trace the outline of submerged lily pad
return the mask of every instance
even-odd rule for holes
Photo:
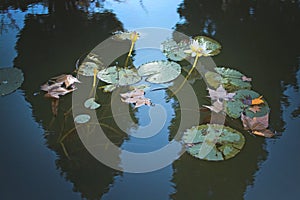
[[[198,36],[193,39],[196,40],[197,40],[202,47],[202,44],[206,43],[206,48],[207,50],[211,50],[210,55],[211,56],[212,56],[216,55],[220,53],[221,47],[220,43],[219,43],[216,41],[208,37],[204,36]]]
[[[136,71],[136,69],[132,68],[133,69],[128,69],[120,68],[120,69],[115,66],[111,67],[109,67],[98,72],[97,76],[100,80],[110,84],[123,86],[135,84],[141,80],[141,78]]]
[[[164,83],[169,82],[175,79],[180,75],[181,71],[181,66],[178,64],[174,62],[168,61],[154,61],[156,62],[152,62],[141,65],[138,69],[138,74],[141,76],[148,76],[146,80],[147,81],[151,83]]]
[[[220,75],[220,74],[210,71],[209,71],[205,73],[205,77],[207,84],[214,88],[218,88],[222,83],[223,79]]]
[[[251,83],[248,81],[243,81],[243,77],[247,77],[245,75],[238,71],[233,69],[221,67],[216,67],[215,69],[217,73],[221,75],[222,79],[221,81],[225,89],[230,92],[242,89],[251,89]]]
[[[113,84],[110,85],[106,85],[103,89],[104,92],[111,92],[117,88],[116,85],[111,85]]]
[[[3,68],[1,69],[0,70],[0,96],[3,96],[13,92],[21,86],[24,80],[24,78],[23,74],[21,70],[17,68]]]
[[[84,103],[84,106],[87,108],[94,110],[100,107],[101,105],[97,103],[96,103],[94,98],[89,98],[91,99],[87,99]]]
[[[79,66],[78,73],[84,76],[94,76],[94,71],[95,69],[100,70],[100,66],[93,62],[85,62],[83,63]]]
[[[260,105],[260,109],[258,112],[254,112],[248,109],[252,108],[250,106],[243,103],[243,99],[244,100],[248,98],[254,99],[260,97],[260,95],[256,92],[252,90],[238,90],[237,92],[236,90],[236,94],[233,98],[233,101],[229,101],[225,103],[225,110],[228,115],[233,118],[235,118],[235,119],[240,117],[242,112],[245,112],[246,116],[253,118],[254,117],[260,117],[266,115],[268,112],[269,114],[270,109],[266,101],[264,99],[264,103]]]
[[[194,127],[185,131],[183,138],[183,140],[187,145],[188,143],[187,152],[197,158],[210,161],[217,161],[226,160],[233,157],[239,153],[243,147],[245,142],[244,136],[238,131],[226,126],[214,124],[210,124],[206,125],[202,125]],[[214,134],[212,133],[216,133],[215,137],[210,137],[208,140],[208,136]],[[208,149],[208,151],[205,150]]]
[[[189,49],[189,43],[186,41],[181,41],[178,43],[172,39],[169,39],[165,41],[161,44],[161,50],[164,54],[165,56],[171,60],[176,61],[180,61],[184,60],[187,56],[187,55],[184,51],[184,50]]]
[[[86,114],[80,114],[82,115],[77,115],[74,119],[75,122],[79,124],[87,123],[90,119],[90,116]]]

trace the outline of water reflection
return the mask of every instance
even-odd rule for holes
[[[176,30],[180,31],[193,36],[201,34],[212,36],[221,42],[223,47],[222,53],[214,59],[218,65],[233,67],[254,78],[253,88],[263,94],[272,109],[270,121],[272,128],[280,132],[285,130],[285,124],[282,118],[282,111],[281,102],[283,94],[281,83],[288,84],[296,84],[295,79],[295,66],[297,66],[297,58],[300,51],[299,46],[294,44],[299,42],[298,36],[299,32],[300,14],[298,5],[292,1],[282,1],[278,2],[272,1],[207,1],[185,0],[178,10],[185,23],[176,24]],[[234,159],[221,163],[211,163],[203,162],[184,156],[173,164],[176,170],[173,181],[176,183],[177,193],[172,196],[175,199],[181,199],[186,198],[221,199],[225,197],[229,199],[242,199],[248,185],[252,185],[257,171],[262,162],[267,158],[267,152],[265,148],[265,140],[261,138],[254,138],[245,132],[246,138],[246,145],[241,153]],[[212,30],[207,32],[207,18],[214,25]],[[235,122],[230,122],[231,127]],[[239,129],[240,125],[235,125]]]
[[[32,96],[35,92],[39,91],[39,86],[52,76],[73,71],[76,59],[90,50],[97,44],[108,37],[111,32],[123,29],[123,22],[129,28],[145,25],[152,25],[170,26],[174,20],[178,22],[175,29],[190,35],[197,35],[202,34],[214,37],[222,43],[223,49],[221,55],[215,58],[216,62],[222,65],[230,65],[254,78],[254,89],[264,94],[272,109],[271,116],[271,127],[279,131],[284,131],[284,122],[282,118],[282,102],[290,103],[282,94],[286,85],[298,86],[295,76],[299,54],[299,11],[299,5],[290,1],[243,1],[233,0],[209,1],[185,0],[177,11],[182,18],[168,16],[164,22],[154,9],[150,17],[155,18],[151,21],[147,16],[152,8],[157,8],[154,3],[144,2],[131,7],[132,16],[122,11],[123,5],[108,2],[105,7],[102,1],[95,1],[91,3],[87,1],[59,0],[50,0],[43,4],[47,10],[44,14],[34,13],[26,16],[25,25],[20,34],[16,48],[18,52],[15,65],[21,67],[25,74],[25,81],[22,88],[25,92],[26,99],[32,105],[34,118],[48,131],[45,135],[47,146],[55,152],[58,156],[56,164],[65,179],[73,183],[73,190],[81,193],[83,198],[92,199],[100,199],[103,193],[105,198],[122,198],[124,193],[129,192],[134,200],[135,189],[139,191],[137,196],[150,195],[157,192],[156,186],[165,186],[160,188],[158,196],[164,199],[170,198],[175,199],[194,199],[198,197],[205,199],[221,199],[225,198],[242,199],[248,185],[253,184],[256,173],[261,164],[267,157],[264,139],[250,136],[245,132],[247,142],[245,148],[236,158],[220,163],[210,163],[197,160],[186,154],[172,165],[153,174],[143,175],[121,174],[101,164],[96,160],[85,150],[75,132],[71,133],[64,143],[71,159],[68,158],[60,145],[57,141],[62,130],[68,131],[72,129],[71,117],[67,118],[67,126],[63,126],[61,122],[65,120],[63,113],[68,111],[70,103],[70,96],[65,97],[60,104],[60,114],[53,122],[51,112],[50,103],[40,95]],[[165,127],[165,131],[170,133],[168,140],[172,138],[177,129],[180,122],[180,114],[178,101],[164,101],[174,112],[169,127]],[[26,10],[31,3],[41,1],[6,1],[1,6],[0,10],[7,10],[8,7]],[[194,87],[204,92],[206,86],[198,79],[196,74],[194,80],[190,80]],[[120,137],[110,138],[113,142],[121,146],[124,142],[124,134]],[[173,1],[164,1],[162,8],[169,12],[168,6],[174,6]],[[207,100],[199,91],[197,95],[201,102],[207,104]],[[136,22],[135,13],[143,15],[142,19]],[[108,7],[115,9],[116,14],[104,9]],[[112,119],[107,119],[105,123],[114,124]],[[109,101],[108,96],[101,96],[104,101]],[[231,122],[236,128],[241,128],[241,124],[235,124]],[[138,12],[137,7],[142,9],[143,14]],[[298,116],[296,107],[294,117]],[[133,187],[136,183],[140,187]],[[162,184],[156,183],[158,179]],[[140,118],[139,113],[135,115]],[[150,187],[146,188],[148,183]]]
[[[50,102],[41,95],[36,96],[32,95],[39,90],[39,86],[51,77],[64,73],[71,73],[74,69],[76,60],[82,55],[89,51],[97,44],[109,36],[110,33],[118,30],[122,30],[122,25],[116,18],[114,14],[108,11],[104,11],[95,13],[87,13],[81,10],[83,8],[76,5],[70,7],[74,1],[67,1],[56,0],[52,1],[48,1],[49,7],[49,14],[29,14],[26,16],[24,28],[21,30],[16,47],[18,55],[15,59],[14,64],[22,69],[26,77],[21,89],[24,89],[26,99],[32,106],[34,116],[37,122],[40,122],[46,131],[45,136],[47,146],[51,149],[56,152],[57,156],[56,164],[64,178],[73,183],[73,190],[82,194],[82,197],[89,199],[99,199],[113,181],[113,178],[117,172],[101,164],[86,151],[76,133],[71,131],[69,136],[65,139],[64,143],[70,158],[66,155],[58,141],[61,133],[69,131],[73,127],[71,115],[65,118],[63,114],[68,111],[71,104],[71,96],[66,96],[60,103],[58,118],[53,118],[51,114]]]

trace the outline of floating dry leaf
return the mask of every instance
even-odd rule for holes
[[[253,99],[252,98],[251,105],[259,105],[265,102],[264,101],[263,98],[262,100],[263,96],[260,96],[260,97]]]
[[[227,101],[232,100],[235,95],[235,93],[227,93],[227,92],[223,87],[221,84],[216,90],[215,90],[208,88],[209,93],[209,97],[213,100],[222,100],[220,101],[224,100]]]
[[[222,102],[218,100],[216,101],[212,104],[212,106],[203,105],[205,106],[204,107],[208,108],[212,111],[218,113],[224,110],[224,107],[223,102]]]
[[[61,96],[67,94],[75,90],[76,88],[74,84],[75,82],[80,83],[80,81],[76,78],[71,75],[66,75],[64,74],[59,76],[51,78],[48,82],[41,86],[41,90],[46,91],[45,97],[53,98],[57,98],[58,100],[59,96]]]
[[[145,97],[144,94],[144,90],[140,89],[135,89],[135,90],[120,94],[121,98],[121,101],[127,103],[132,103],[136,106],[133,108],[137,108],[143,106],[141,105],[146,105],[150,106],[151,105],[151,101],[150,99]]]
[[[261,107],[257,105],[253,105],[255,106],[252,106],[248,109],[254,113],[260,112],[261,111]]]
[[[252,80],[253,79],[245,76],[242,76],[242,81],[247,82],[251,82]]]
[[[261,117],[255,117],[253,118],[249,117],[242,113],[241,115],[241,119],[243,123],[244,128],[247,130],[263,130],[267,128],[268,128],[269,124],[268,119],[269,121],[269,115],[268,113],[265,115]]]

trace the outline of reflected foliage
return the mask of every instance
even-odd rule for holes
[[[51,77],[64,73],[69,73],[75,70],[76,61],[79,57],[83,56],[103,40],[110,36],[111,32],[123,30],[122,25],[112,12],[104,10],[97,12],[89,12],[85,11],[75,1],[69,0],[50,0],[45,2],[47,2],[48,14],[27,14],[24,27],[20,32],[16,47],[18,54],[14,61],[15,66],[19,66],[24,72],[25,76],[25,80],[22,88],[25,92],[26,100],[31,104],[34,116],[41,124],[46,131],[45,136],[45,141],[48,147],[56,153],[58,157],[56,161],[56,165],[61,171],[62,176],[67,180],[73,183],[73,190],[80,193],[84,199],[100,199],[102,195],[113,181],[113,177],[120,173],[100,163],[89,154],[82,144],[74,128],[72,113],[69,109],[71,104],[71,95],[67,95],[62,98],[59,103],[57,116],[53,117],[51,113],[51,102],[43,97],[42,93],[36,96],[32,95],[40,90],[39,86]],[[123,137],[110,139],[120,146]],[[59,142],[62,136],[67,133],[68,135],[63,142],[64,148]],[[18,8],[17,2],[15,5],[8,5],[14,8]],[[111,130],[105,130],[109,133]],[[28,1],[27,5],[32,2]]]

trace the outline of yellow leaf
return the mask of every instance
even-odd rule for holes
[[[263,96],[260,96],[260,97],[253,99],[252,100],[251,105],[258,105],[264,103],[264,101],[262,99]]]

